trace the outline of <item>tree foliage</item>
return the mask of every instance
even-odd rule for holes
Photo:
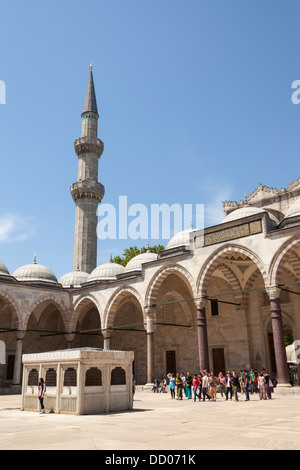
[[[159,252],[164,250],[165,248],[164,246],[159,244],[160,245],[156,245],[147,247],[138,248],[137,246],[133,246],[124,250],[123,255],[118,255],[111,260],[115,263],[121,264],[122,266],[126,266],[129,261],[136,256],[142,253],[144,253],[149,249],[150,252],[155,253],[159,253]]]

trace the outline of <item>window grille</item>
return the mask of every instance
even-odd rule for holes
[[[93,368],[88,369],[86,373],[85,384],[85,386],[102,386],[102,374],[101,370],[95,367],[91,367]]]
[[[164,306],[164,322],[170,324],[174,324],[175,322],[175,306],[172,302],[172,304],[168,304]]]
[[[29,373],[28,380],[28,385],[31,386],[37,386],[38,384],[39,377],[38,372],[36,369],[31,369]]]
[[[77,386],[77,374],[76,369],[72,368],[67,368],[64,375],[64,386]]]
[[[113,369],[111,373],[111,385],[121,385],[126,384],[126,375],[125,370],[120,367],[117,367]]]

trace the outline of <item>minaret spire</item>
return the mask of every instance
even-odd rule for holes
[[[103,152],[103,143],[98,137],[98,121],[99,117],[94,84],[92,68],[92,64],[90,62],[90,71],[88,84],[86,92],[82,116],[82,126],[81,137],[75,140],[74,146],[78,159],[78,181],[71,185],[71,195],[76,205],[75,228],[74,257],[73,269],[76,270],[79,264],[81,270],[89,273],[96,268],[97,262],[97,208],[103,197],[104,193],[104,188],[102,184],[98,182],[98,161]]]

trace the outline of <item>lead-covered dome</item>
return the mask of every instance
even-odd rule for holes
[[[158,254],[157,253],[153,253],[148,250],[144,253],[142,253],[136,256],[130,260],[127,264],[125,268],[125,272],[133,271],[142,270],[142,264],[148,262],[156,260],[158,258]]]
[[[223,219],[222,223],[225,223],[238,220],[247,217],[254,215],[263,213],[267,213],[271,220],[277,224],[278,226],[279,222],[273,214],[266,210],[261,208],[250,206],[246,206],[234,210]]]
[[[46,282],[57,283],[57,279],[53,272],[48,268],[42,265],[36,263],[36,260],[31,264],[26,265],[19,268],[13,273],[13,277],[14,277],[19,281],[39,281]]]
[[[0,260],[0,275],[10,275],[9,271],[8,270],[4,263],[3,264]]]
[[[184,230],[176,234],[171,238],[166,247],[166,249],[175,248],[175,247],[184,246],[189,246],[190,242],[190,234],[196,229],[190,228],[185,230]]]
[[[84,282],[86,282],[89,276],[89,274],[78,269],[78,270],[68,273],[61,277],[58,282],[64,287],[80,287],[80,285]]]
[[[96,280],[115,280],[117,275],[123,273],[125,268],[121,265],[117,263],[110,261],[111,262],[107,263],[101,265],[94,269],[90,275],[89,275],[87,280],[88,282]]]

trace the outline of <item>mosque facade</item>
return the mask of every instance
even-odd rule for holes
[[[134,374],[138,384],[151,384],[155,378],[165,377],[168,372],[185,372],[198,373],[206,368],[216,374],[220,371],[265,368],[271,373],[276,373],[279,385],[289,385],[289,374],[285,342],[287,334],[300,343],[300,178],[280,190],[259,185],[253,193],[240,202],[230,201],[223,202],[224,218],[219,224],[201,230],[190,228],[175,235],[158,255],[148,251],[133,258],[125,267],[113,262],[97,266],[97,208],[104,195],[104,186],[98,182],[98,162],[105,146],[98,136],[98,111],[92,71],[91,68],[82,116],[82,135],[75,142],[75,151],[78,157],[78,181],[71,185],[71,195],[75,204],[74,270],[58,279],[52,271],[36,262],[19,268],[12,274],[4,264],[0,262],[0,388],[17,390],[22,381],[22,355],[71,348],[90,347],[134,352]]]

